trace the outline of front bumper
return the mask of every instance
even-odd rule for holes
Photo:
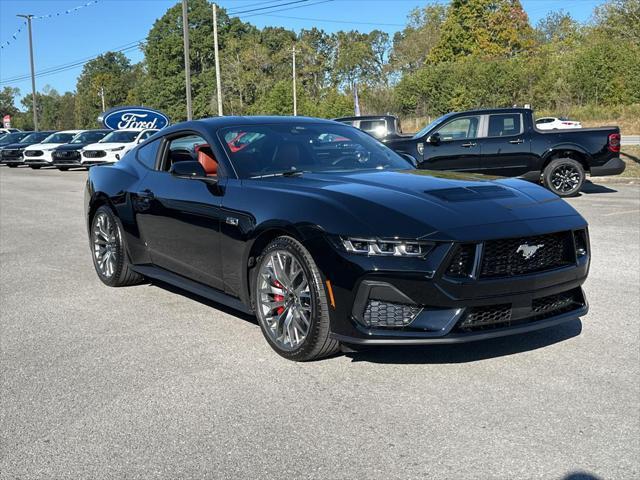
[[[320,269],[330,282],[336,305],[330,309],[332,337],[347,344],[439,344],[467,342],[516,334],[545,328],[578,318],[588,313],[588,305],[581,287],[589,273],[590,253],[582,255],[575,254],[575,263],[544,271],[505,278],[484,278],[452,279],[444,273],[452,259],[456,243],[439,243],[424,259],[378,258],[349,254],[331,249],[334,254],[328,254],[328,246],[320,243],[308,245]],[[370,322],[372,308],[393,309],[397,306],[408,309],[412,319],[408,323]],[[575,228],[580,229],[585,227],[576,222]],[[484,314],[490,320],[484,324]],[[507,316],[497,316],[501,311]],[[480,318],[475,324],[470,320]]]
[[[113,152],[107,151],[104,156],[100,157],[86,157],[83,152],[81,161],[81,165],[83,166],[102,165],[100,164],[116,163],[120,159],[123,154],[122,151]]]
[[[626,165],[623,160],[618,157],[611,159],[601,166],[594,166],[590,167],[590,172],[591,176],[606,176],[617,175],[623,173],[626,167]]]

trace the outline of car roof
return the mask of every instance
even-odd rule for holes
[[[189,121],[181,122],[171,126],[160,129],[164,133],[171,133],[183,130],[187,130],[197,127],[204,127],[208,129],[217,129],[221,128],[245,125],[272,125],[296,123],[299,124],[335,124],[336,122],[330,120],[311,117],[297,116],[224,116],[220,117],[212,117]]]
[[[381,119],[390,120],[394,120],[397,118],[392,115],[367,115],[363,116],[352,116],[335,118],[334,120],[340,122],[345,121],[372,120]]]

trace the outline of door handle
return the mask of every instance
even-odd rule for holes
[[[512,140],[508,142],[511,144],[519,144],[524,143],[524,140],[522,139],[515,139],[517,140]]]
[[[469,143],[462,144],[461,146],[465,148],[469,148],[477,145],[477,144],[473,142],[469,142]]]

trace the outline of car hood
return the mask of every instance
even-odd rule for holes
[[[32,144],[28,147],[25,148],[25,150],[41,150],[52,149],[63,144],[57,143],[40,143],[38,144]]]
[[[90,144],[84,147],[85,149],[90,150],[107,150],[120,147],[127,147],[136,144],[132,143],[121,143],[110,142],[106,143],[96,143]]]
[[[436,172],[421,170],[400,171],[372,171],[353,173],[308,173],[294,177],[276,177],[253,180],[289,192],[314,196],[349,215],[350,223],[341,230],[330,233],[393,237],[446,239],[482,239],[534,234],[580,227],[587,224],[570,205],[551,192],[535,184],[521,180],[451,172]]]
[[[56,150],[61,151],[59,150],[68,151],[74,151],[79,150],[91,144],[85,144],[79,143],[81,144],[63,144],[56,147]]]
[[[27,147],[36,144],[26,143],[15,143],[11,144],[5,145],[1,148],[6,149],[23,149]]]

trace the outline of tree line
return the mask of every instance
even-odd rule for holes
[[[331,118],[354,113],[354,88],[358,94],[362,113],[393,113],[405,117],[438,115],[452,110],[531,104],[537,109],[563,114],[577,106],[610,107],[640,104],[640,0],[612,0],[594,10],[591,20],[583,25],[562,10],[551,13],[533,27],[519,0],[451,0],[448,5],[433,4],[411,11],[404,29],[391,36],[378,29],[365,33],[354,30],[329,33],[315,27],[297,32],[279,27],[258,28],[220,9],[218,19],[224,114],[291,114],[293,110],[291,67],[293,46],[297,52],[298,114]],[[85,64],[74,91],[61,94],[47,86],[37,95],[41,128],[95,127],[102,108],[101,90],[107,107],[126,104],[151,106],[168,114],[174,122],[186,119],[181,5],[177,3],[153,24],[142,47],[145,60],[134,65],[122,52],[108,52]],[[189,0],[190,58],[194,118],[217,114],[211,4],[206,0]],[[31,128],[31,96],[24,96],[20,111],[13,104],[19,90],[6,86],[0,93],[0,113],[13,115],[18,128]]]

